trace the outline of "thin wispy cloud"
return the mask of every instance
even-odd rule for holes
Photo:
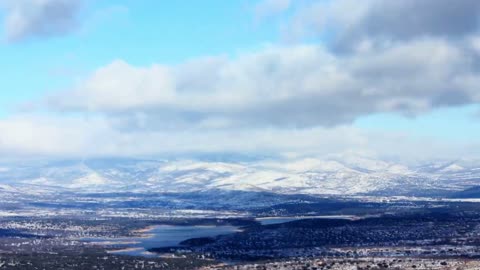
[[[271,16],[277,15],[283,12],[284,12],[290,8],[292,4],[292,0],[264,0],[257,3],[257,4],[254,9],[256,20],[261,20],[267,18]]]

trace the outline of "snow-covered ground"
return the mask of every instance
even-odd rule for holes
[[[17,166],[14,164],[0,165],[0,191],[17,192],[26,186],[36,187],[27,192],[50,192],[57,189],[79,192],[114,192],[118,191],[141,192],[187,192],[220,189],[226,190],[265,191],[277,193],[292,193],[334,195],[410,195],[415,195],[424,191],[460,191],[480,184],[480,162],[469,160],[459,160],[452,162],[434,162],[410,165],[352,155],[321,158],[269,159],[252,162],[215,162],[191,160],[157,161],[153,160],[110,159],[79,161],[67,161]]]

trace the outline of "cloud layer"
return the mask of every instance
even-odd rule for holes
[[[148,66],[136,66],[122,60],[116,60],[96,70],[77,84],[43,100],[43,108],[56,116],[45,117],[21,116],[0,120],[0,130],[8,130],[0,135],[0,152],[58,156],[91,155],[153,155],[163,153],[196,152],[226,152],[323,154],[346,151],[376,152],[383,155],[394,153],[404,156],[418,155],[435,156],[439,153],[456,156],[469,153],[479,144],[468,142],[459,144],[439,142],[431,138],[415,138],[410,135],[362,130],[352,125],[357,119],[374,114],[391,113],[414,117],[445,107],[455,107],[480,103],[480,38],[478,34],[479,2],[472,0],[450,1],[446,0],[402,1],[378,0],[340,0],[336,1],[307,1],[293,12],[285,33],[306,33],[323,40],[317,43],[299,41],[287,44],[271,44],[260,49],[229,56],[204,56],[173,65],[159,63]],[[59,34],[72,28],[77,7],[60,0],[38,0],[34,9],[24,1],[10,7],[10,17],[19,12],[19,26],[11,26],[14,40],[47,33]],[[292,8],[290,1],[267,1],[257,6],[257,16],[266,16]],[[42,30],[54,26],[62,25],[63,19],[67,28]],[[46,11],[48,3],[61,8]],[[54,18],[57,13],[67,15]]]
[[[127,157],[138,156],[171,156],[204,153],[234,153],[265,156],[285,155],[290,156],[320,156],[341,153],[359,153],[365,155],[394,158],[409,162],[420,159],[470,157],[478,157],[480,146],[479,142],[457,142],[446,144],[433,138],[417,138],[408,134],[364,130],[349,126],[339,126],[332,128],[289,129],[271,128],[239,129],[209,129],[192,127],[180,130],[121,130],[109,117],[77,117],[71,116],[53,117],[25,115],[0,120],[0,153],[3,159],[16,157],[27,158],[47,157],[52,158],[106,157],[119,156]]]
[[[478,52],[473,44],[466,43],[460,46],[444,39],[428,38],[399,43],[384,49],[366,50],[352,54],[339,56],[318,45],[303,45],[284,47],[269,47],[253,53],[247,53],[231,59],[219,57],[199,59],[175,66],[155,65],[148,67],[136,67],[122,61],[116,61],[98,70],[73,90],[51,98],[49,102],[51,108],[61,111],[82,111],[106,113],[134,113],[139,112],[149,115],[166,116],[176,122],[189,122],[190,126],[214,121],[229,126],[262,126],[291,127],[332,126],[349,123],[362,116],[378,113],[390,112],[408,115],[417,115],[439,107],[465,105],[479,102],[478,83]]]
[[[20,41],[35,37],[48,37],[64,35],[74,30],[77,26],[78,14],[82,5],[83,0],[2,0],[0,4],[6,11],[6,16],[4,24],[7,40],[14,42]]]

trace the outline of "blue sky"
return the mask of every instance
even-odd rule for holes
[[[254,22],[254,1],[223,1],[218,0],[205,3],[195,1],[187,4],[170,1],[90,1],[80,15],[85,21],[82,26],[70,35],[51,38],[47,40],[35,37],[24,42],[12,44],[4,41],[0,45],[0,71],[3,75],[2,88],[9,89],[0,93],[3,116],[17,103],[44,95],[47,91],[55,91],[66,87],[78,77],[85,76],[91,71],[116,59],[122,59],[134,65],[148,65],[155,63],[175,64],[191,58],[207,55],[234,54],[238,51],[253,49],[265,43],[274,42],[278,36],[274,26]]]
[[[477,134],[480,134],[480,126],[478,114],[478,106],[465,106],[458,108],[449,108],[439,109],[424,115],[416,117],[411,117],[392,114],[377,114],[361,118],[357,120],[356,125],[363,128],[403,132],[420,136],[429,137],[441,138],[447,141],[455,140],[460,141],[468,140],[473,141],[477,141]]]
[[[28,131],[45,130],[52,132],[52,122],[55,127],[55,135],[63,140],[71,126],[86,128],[99,136],[95,137],[85,130],[79,130],[78,149],[84,143],[100,143],[104,130],[118,137],[117,145],[134,135],[156,141],[155,135],[178,146],[190,140],[197,144],[178,151],[218,151],[224,146],[226,152],[237,151],[229,142],[230,134],[256,134],[264,139],[247,146],[248,151],[300,152],[312,149],[320,149],[339,132],[338,151],[346,151],[350,148],[368,150],[375,138],[405,136],[412,150],[426,140],[453,151],[460,143],[463,148],[480,143],[475,135],[480,133],[478,97],[474,92],[477,72],[469,62],[477,58],[476,26],[438,32],[438,20],[417,20],[407,31],[388,18],[415,11],[421,19],[423,11],[408,1],[396,8],[393,15],[387,4],[379,14],[375,0],[358,3],[347,0],[335,1],[241,0],[179,1],[75,1],[80,5],[73,5],[63,0],[47,0],[48,6],[38,6],[30,1],[19,2],[3,0],[0,52],[0,128],[23,126]],[[11,136],[3,138],[5,152],[70,155],[80,152],[74,149],[70,151],[29,149],[28,136],[21,140],[12,140],[16,136],[13,130]],[[281,141],[264,146],[273,132],[312,139],[312,146],[297,142],[289,148]],[[208,134],[225,143],[197,149],[198,142],[204,142],[199,133]],[[122,152],[111,145],[104,153],[125,155],[152,154],[162,150]],[[466,1],[460,1],[458,12],[450,16],[473,16]],[[64,14],[57,18],[48,16],[48,8],[63,7]],[[426,7],[449,10],[448,2],[428,2]],[[171,137],[184,138],[177,142],[166,134],[173,130]],[[67,28],[59,28],[59,24],[72,24]],[[370,25],[371,20],[379,23],[381,27]],[[181,137],[187,133],[193,133],[192,138]],[[154,149],[165,149],[165,145],[157,145]],[[95,154],[93,150],[79,155]],[[15,22],[14,15],[22,19]],[[138,87],[145,84],[147,90]]]

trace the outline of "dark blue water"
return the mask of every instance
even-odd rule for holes
[[[257,219],[258,223],[259,221],[261,225],[266,225],[279,224],[288,222],[302,219],[300,218],[290,217],[292,218],[271,218]]]
[[[116,254],[139,256],[154,256],[155,254],[148,253],[147,250],[151,248],[166,247],[172,247],[179,246],[180,242],[191,238],[212,237],[220,235],[234,233],[240,230],[239,228],[234,226],[182,226],[160,225],[146,232],[144,236],[140,237],[117,238],[113,239],[101,238],[85,238],[84,241],[92,242],[109,247],[121,248],[122,250],[112,252]]]
[[[289,217],[275,217],[257,218],[256,220],[262,225],[266,225],[279,224],[298,220],[309,219],[345,219],[350,220],[356,217],[352,216],[346,215],[332,215],[330,216],[309,216]]]
[[[147,252],[148,249],[166,247],[176,247],[183,241],[193,238],[213,237],[221,235],[234,233],[239,231],[239,228],[234,226],[185,226],[163,225],[159,225],[146,232],[140,237],[131,237],[110,239],[108,238],[85,238],[81,240],[94,243],[113,249],[112,253],[125,255],[142,256],[157,256],[157,254]],[[351,216],[311,216],[309,217],[274,217],[262,218],[256,219],[263,225],[278,224],[297,220],[314,218],[335,219],[351,219]]]
[[[233,226],[173,226],[164,225],[160,226],[157,226],[152,230],[147,233],[152,235],[152,237],[146,238],[141,239],[141,246],[147,249],[155,247],[165,247],[178,246],[180,242],[189,239],[194,238],[209,237],[213,237],[224,234],[229,234],[238,231],[238,228]]]

